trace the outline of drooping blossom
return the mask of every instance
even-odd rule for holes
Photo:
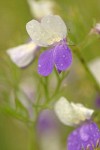
[[[54,14],[53,13],[53,9],[55,5],[54,1],[52,0],[42,0],[38,1],[34,0],[27,0],[27,1],[29,5],[32,16],[33,16],[39,20],[46,15]]]
[[[98,58],[97,58],[88,63],[88,66],[91,71],[93,74],[98,83],[100,84],[100,57]]]
[[[10,57],[13,62],[19,67],[23,68],[30,64],[33,60],[34,60],[35,56],[36,53],[39,48],[35,43],[31,41],[31,42],[21,45],[17,46],[18,47],[9,48],[7,51],[7,53]]]
[[[26,28],[28,33],[32,39],[36,44],[36,45],[44,47],[49,47],[49,49],[42,53],[40,56],[38,63],[38,70],[39,74],[44,75],[42,76],[47,76],[52,72],[54,65],[58,71],[59,72],[63,71],[67,69],[71,66],[72,60],[72,54],[70,49],[67,44],[65,39],[67,34],[67,28],[65,24],[61,18],[59,16],[55,15],[48,15],[44,17],[43,17],[40,24],[39,22],[35,20],[31,20],[31,21],[27,23]]]
[[[72,126],[73,126],[77,128],[69,134],[67,141],[67,150],[93,150],[100,146],[100,131],[97,126],[91,119],[91,117],[94,111],[85,107],[81,104],[70,103],[66,98],[62,97],[56,103],[54,107],[55,112],[61,122],[65,124],[65,125]]]
[[[53,111],[46,109],[47,110],[43,110],[40,114],[37,121],[37,133],[39,145],[41,149],[42,150],[60,150],[62,149],[61,145],[62,146],[61,144],[60,133],[59,123]]]

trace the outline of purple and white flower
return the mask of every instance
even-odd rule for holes
[[[65,39],[67,34],[67,28],[65,24],[61,18],[59,16],[55,15],[49,15],[42,18],[41,23],[35,20],[31,20],[31,21],[27,23],[26,28],[28,33],[36,45],[43,47],[50,47],[49,49],[41,54],[38,63],[38,70],[39,74],[44,75],[42,76],[47,76],[52,72],[54,65],[58,71],[63,71],[69,68],[72,62],[72,54],[70,49],[67,44]]]
[[[81,104],[78,104],[70,103],[65,99],[67,98],[61,97],[56,103],[54,107],[55,112],[58,117],[60,121],[66,125],[71,126],[77,126],[77,128],[73,131],[72,132],[68,137],[67,144],[67,150],[93,150],[99,147],[100,145],[100,131],[95,123],[91,121],[91,117],[94,111],[85,107]]]

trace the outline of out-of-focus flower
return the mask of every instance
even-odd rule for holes
[[[81,104],[77,103],[78,104],[73,103],[69,103],[67,99],[63,97],[61,97],[56,103],[54,107],[56,115],[57,115],[60,120],[60,121],[66,125],[73,126],[78,125],[82,122],[91,118],[91,114],[92,115],[94,111],[91,109],[89,109],[85,107]]]
[[[34,60],[36,52],[37,51],[39,47],[38,46],[37,47],[35,43],[31,42],[21,45],[17,46],[18,47],[11,48],[7,50],[7,54],[9,55],[11,59],[17,66],[22,68],[27,66],[28,65]]]
[[[100,34],[100,23],[96,23],[96,25],[92,28],[90,32],[91,34],[95,33],[96,34]]]
[[[81,104],[78,104],[70,103],[66,100],[67,99],[63,97],[61,98],[56,103],[54,109],[56,114],[60,120],[60,121],[66,125],[72,126],[75,125],[80,126],[74,130],[68,137],[67,144],[67,150],[82,150],[80,149],[87,150],[93,150],[98,147],[100,146],[100,132],[96,124],[97,123],[92,122],[91,119],[91,115],[93,114],[93,110],[86,108]]]
[[[100,109],[100,95],[99,93],[96,97],[95,102],[95,104],[96,108]]]
[[[52,71],[54,66],[57,68],[58,72],[64,71],[65,70],[69,68],[72,62],[72,54],[68,46],[67,46],[65,38],[66,38],[67,32],[67,28],[65,24],[61,18],[59,16],[55,15],[50,15],[43,17],[40,24],[39,22],[35,20],[31,20],[31,21],[27,23],[26,28],[28,33],[34,42],[39,46],[47,47],[50,46],[52,47],[48,50],[42,53],[40,56],[38,64],[38,70],[39,74],[43,75],[44,76],[48,76]]]
[[[55,4],[54,1],[50,0],[42,0],[38,1],[34,0],[27,0],[28,3],[30,7],[30,10],[33,16],[35,16],[35,18],[40,19],[46,15],[54,14],[53,13],[53,8]]]
[[[93,74],[98,83],[100,84],[100,58],[96,58],[98,59],[93,60],[90,62],[89,62],[88,66],[91,71]]]
[[[100,145],[100,132],[96,124],[97,123],[91,122],[93,121],[89,121],[83,124],[78,128],[76,129],[69,135],[67,143],[68,144],[67,146],[67,150],[82,150],[80,149],[87,150],[93,150],[99,147]]]
[[[38,119],[37,126],[37,130],[38,134],[39,144],[41,148],[41,150],[60,150],[62,149],[61,146],[59,126],[59,123],[54,113],[53,112],[53,111],[46,109],[47,110],[43,110],[40,114],[40,115]]]

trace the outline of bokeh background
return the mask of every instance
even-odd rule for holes
[[[28,67],[24,69],[20,69],[14,64],[12,62],[6,52],[8,48],[14,47],[24,43],[28,41],[29,37],[26,31],[25,27],[27,22],[34,18],[31,13],[29,6],[26,0],[0,0],[0,150],[36,150],[40,148],[36,148],[33,141],[33,146],[30,147],[31,140],[30,135],[30,131],[28,127],[28,113],[23,105],[16,96],[11,93],[16,93],[19,89],[19,85],[22,83],[29,83],[31,82],[33,98],[34,100],[38,96],[39,88],[43,88],[39,85],[38,78],[41,79],[38,74],[36,69],[37,63],[37,57],[34,63],[33,63]],[[83,42],[95,24],[95,23],[100,21],[100,0],[83,0],[85,1],[77,0],[55,0],[54,13],[60,15],[63,19],[68,27],[70,40],[77,45]],[[66,97],[70,100],[83,103],[84,105],[95,109],[95,103],[96,95],[98,94],[93,85],[82,65],[77,57],[73,54],[73,64],[71,68],[68,76],[62,84],[64,90],[59,94]],[[81,51],[87,63],[96,58],[100,57],[100,39],[96,40],[91,34],[89,41],[91,43],[85,46],[88,43],[84,43],[85,48]],[[61,149],[66,149],[66,141],[68,133],[73,129],[60,124],[61,132],[60,137],[61,135],[61,141],[63,148]],[[53,90],[51,90],[48,83],[49,91],[52,95]],[[13,103],[14,98],[16,102],[16,109]],[[50,83],[52,75],[48,78]],[[41,89],[41,95],[44,94]],[[33,133],[34,137],[36,135]],[[87,42],[87,40],[84,41]]]

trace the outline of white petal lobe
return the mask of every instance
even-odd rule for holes
[[[33,42],[29,42],[31,43],[24,44],[13,48],[8,49],[7,52],[7,53],[10,57],[13,62],[19,67],[25,67],[30,64],[33,59],[35,58],[35,54],[37,47]]]
[[[56,16],[52,15],[47,15],[49,16],[45,16],[41,21],[41,23],[37,22],[39,21],[33,20],[32,20],[26,24],[26,29],[29,35],[36,44],[40,46],[44,46],[45,47],[53,44],[60,41],[61,40],[62,40],[66,37],[67,31],[66,25],[65,24],[62,19],[58,16],[54,15]]]
[[[45,28],[45,29],[51,33],[52,33],[52,38],[56,38],[63,39],[65,38],[67,33],[67,29],[65,24],[63,20],[61,19],[62,18],[56,15],[55,16],[51,15],[47,15],[49,16],[45,16],[42,20],[41,23]]]
[[[56,103],[54,107],[55,112],[61,122],[66,125],[71,126],[79,125],[81,122],[91,118],[91,114],[92,115],[94,111],[91,109],[89,109],[85,107],[81,104],[78,104],[70,103],[65,99],[67,98],[61,97]]]

